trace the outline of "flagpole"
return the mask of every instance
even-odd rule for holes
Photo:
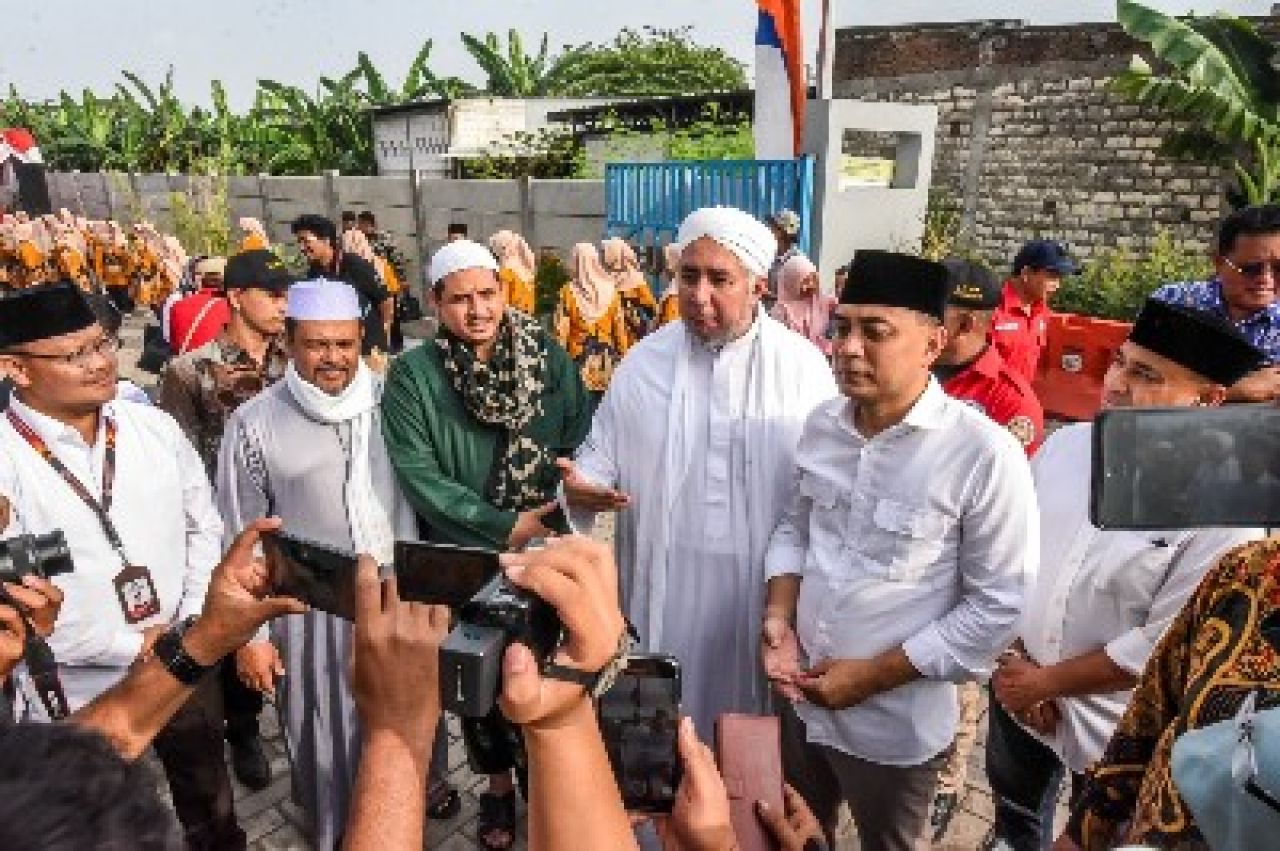
[[[831,22],[831,0],[821,0],[821,19],[820,40],[818,51],[817,100],[826,100],[832,98],[833,78],[833,68],[835,32]]]

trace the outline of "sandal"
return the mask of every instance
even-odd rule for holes
[[[516,803],[514,791],[501,795],[486,792],[479,795],[479,812],[476,830],[477,842],[488,851],[509,851],[514,847],[515,839]]]
[[[458,791],[445,783],[441,782],[433,785],[428,794],[426,812],[429,819],[433,821],[447,821],[457,816],[461,809],[461,797]]]

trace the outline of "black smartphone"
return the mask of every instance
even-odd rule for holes
[[[261,541],[270,579],[273,594],[293,597],[315,608],[354,622],[355,616],[355,595],[357,564],[357,555],[282,532],[267,532],[262,534]]]
[[[494,578],[500,570],[497,552],[492,550],[413,541],[396,541],[394,548],[394,562],[399,596],[402,600],[459,607],[470,600]]]
[[[597,709],[600,726],[616,781],[628,810],[651,813],[670,813],[683,775],[677,742],[681,697],[681,671],[678,661],[670,655],[646,655],[630,656],[627,667],[610,690],[599,699]]]
[[[1100,412],[1094,422],[1090,520],[1101,529],[1163,530],[1214,527],[1280,527],[1280,404],[1236,404],[1213,408],[1114,409]]]

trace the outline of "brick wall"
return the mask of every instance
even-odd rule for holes
[[[1161,230],[1190,245],[1207,247],[1224,208],[1223,176],[1218,169],[1169,159],[1158,153],[1161,141],[1175,125],[1107,91],[1106,82],[1142,48],[1114,24],[1032,27],[1011,21],[983,21],[960,24],[851,28],[838,31],[834,66],[835,96],[936,104],[940,111],[933,181],[938,203],[958,211],[979,252],[994,262],[1005,263],[1023,240],[1037,235],[1064,239],[1086,259],[1102,247],[1143,248]],[[1280,34],[1280,19],[1266,18],[1255,21],[1270,35]]]

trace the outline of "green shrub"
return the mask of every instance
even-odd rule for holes
[[[1212,274],[1212,266],[1206,253],[1179,244],[1167,231],[1159,232],[1146,250],[1138,253],[1125,249],[1107,249],[1086,262],[1082,275],[1066,278],[1051,303],[1056,311],[1076,313],[1111,319],[1132,321],[1146,298],[1163,283],[1205,279]]]
[[[227,181],[220,177],[195,176],[191,178],[186,192],[171,192],[171,207],[174,224],[174,234],[190,255],[227,256],[235,250],[227,198]]]

